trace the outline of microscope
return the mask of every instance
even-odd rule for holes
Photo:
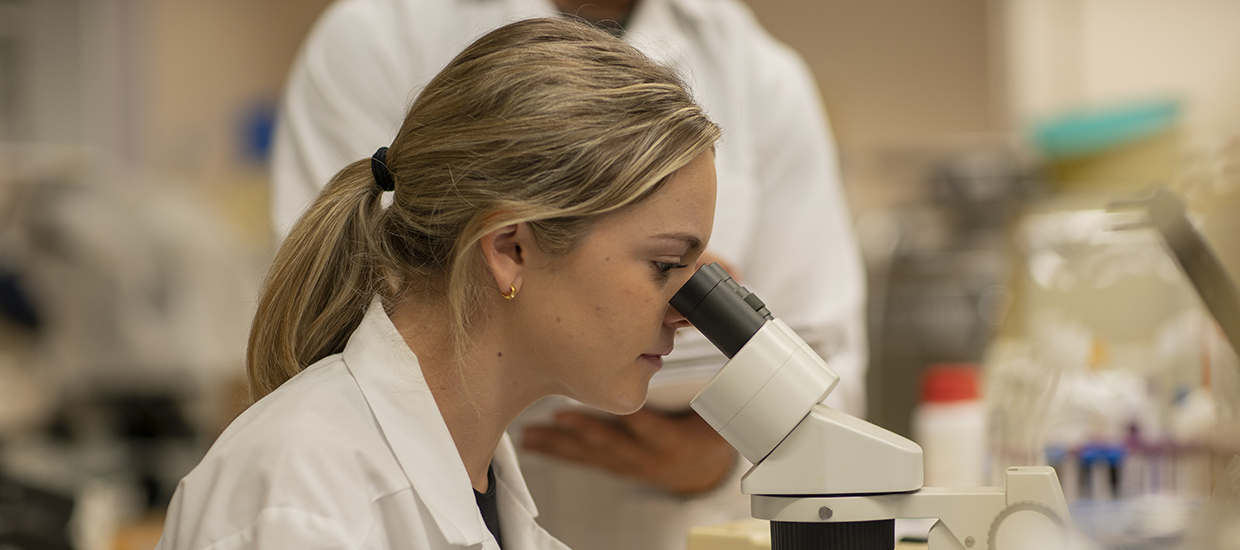
[[[895,518],[937,518],[928,535],[928,550],[1011,550],[1019,548],[1056,549],[1070,547],[1070,515],[1055,470],[1046,466],[1008,467],[1004,487],[923,487],[922,449],[915,443],[892,432],[821,404],[840,378],[788,325],[773,316],[759,298],[735,282],[717,263],[701,267],[669,302],[730,359],[691,402],[691,407],[753,465],[741,480],[741,492],[751,495],[752,516],[771,521],[772,550],[891,550],[895,545]]]

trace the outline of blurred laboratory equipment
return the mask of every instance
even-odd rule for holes
[[[949,151],[905,155],[920,168],[907,184],[909,199],[886,210],[863,212],[858,220],[858,234],[867,257],[871,345],[870,420],[903,435],[911,434],[910,420],[919,396],[918,382],[928,364],[980,362],[1012,299],[1009,286],[1010,256],[1007,233],[1011,219],[1027,201],[1042,195],[1042,183],[1037,169],[1014,147],[1001,141]]]
[[[1212,493],[1217,496],[1228,464],[1240,449],[1240,367],[1230,333],[1240,315],[1234,280],[1226,265],[1237,260],[1236,235],[1210,238],[1210,223],[1234,224],[1239,187],[1228,170],[1199,171],[1199,158],[1180,167],[1193,178],[1178,177],[1168,189],[1118,189],[1101,173],[1122,174],[1100,164],[1092,165],[1101,187],[1077,188],[1033,205],[1017,222],[1014,236],[1020,262],[1012,312],[986,356],[990,480],[993,484],[1002,468],[1016,464],[1050,464],[1058,471],[1076,524],[1104,548],[1176,548],[1185,543],[1191,525]],[[1208,157],[1212,166],[1236,166],[1235,148],[1221,147]],[[1197,210],[1184,208],[1184,202],[1209,205]],[[1067,186],[1086,185],[1080,179]]]
[[[1140,190],[1155,182],[1169,182],[1180,164],[1179,126],[1184,107],[1178,98],[1157,98],[1127,101],[1070,109],[1032,122],[1028,135],[1031,147],[1035,148],[1053,186],[1061,190],[1108,190],[1114,192]]]
[[[922,447],[926,485],[942,487],[975,487],[985,485],[986,427],[986,411],[980,392],[980,370],[977,364],[937,364],[927,367],[923,375],[921,400],[914,410],[912,425],[913,440]]]
[[[28,485],[0,474],[0,548],[52,550],[68,550],[72,548],[69,533],[69,525],[72,517],[74,501],[69,497]]]
[[[240,378],[258,265],[240,254],[230,230],[202,198],[174,181],[111,177],[79,150],[11,145],[1,150],[7,168],[0,183],[0,264],[8,275],[5,301],[25,308],[5,307],[0,333],[8,345],[0,350],[0,394],[17,398],[0,404],[0,479],[19,494],[48,496],[1,500],[11,513],[20,505],[26,517],[48,517],[67,501],[73,513],[67,526],[72,549],[113,548],[117,527],[163,509],[178,481],[195,463],[230,417],[232,404],[239,401],[232,381]],[[55,548],[14,542],[16,548]],[[0,521],[0,540],[12,532]]]
[[[1211,497],[1192,521],[1180,548],[1184,550],[1233,550],[1240,549],[1240,456],[1235,456],[1231,461],[1221,476]]]

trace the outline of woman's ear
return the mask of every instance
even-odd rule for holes
[[[534,249],[533,237],[529,225],[523,222],[504,226],[486,234],[481,239],[479,245],[500,293],[506,295],[520,288],[525,271],[529,268],[530,254]]]

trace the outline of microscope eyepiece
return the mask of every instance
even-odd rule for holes
[[[733,357],[772,316],[759,298],[735,282],[730,275],[715,262],[699,269],[671,299],[670,305],[683,315],[719,349],[729,358]]]

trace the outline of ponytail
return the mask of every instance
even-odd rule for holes
[[[326,356],[342,351],[349,336],[360,323],[370,299],[380,288],[379,270],[375,265],[375,228],[384,214],[380,202],[381,192],[370,171],[370,159],[350,164],[338,174],[293,227],[277,254],[263,286],[249,339],[246,359],[251,398],[256,401],[311,364]]]

